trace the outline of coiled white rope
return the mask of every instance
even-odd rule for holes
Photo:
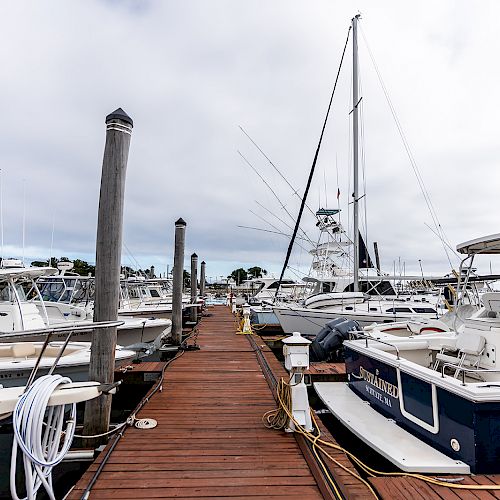
[[[74,436],[76,416],[76,404],[52,406],[47,405],[52,394],[60,385],[73,382],[69,378],[58,375],[46,375],[37,379],[19,399],[16,405],[13,415],[14,436],[11,459],[10,480],[10,489],[13,500],[20,500],[16,487],[17,449],[20,448],[23,455],[26,491],[27,496],[22,500],[34,500],[40,487],[43,485],[50,499],[55,500],[52,484],[52,467],[60,463],[70,448]],[[63,431],[66,406],[70,407],[70,416]]]

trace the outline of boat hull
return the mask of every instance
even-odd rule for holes
[[[135,317],[148,318],[152,318],[171,319],[172,315],[172,311],[171,306],[169,309],[163,308],[141,308],[133,309],[135,308],[125,309],[119,309],[118,313],[120,316]]]
[[[388,315],[376,314],[366,314],[356,311],[349,311],[335,312],[303,308],[298,309],[282,308],[274,308],[274,311],[285,333],[291,333],[297,331],[304,335],[314,336],[329,322],[340,317],[357,321],[361,327],[370,325],[374,323],[388,323],[409,320],[411,315],[404,316],[400,314],[389,317]]]
[[[396,423],[422,440],[450,457],[464,462],[469,465],[473,473],[500,473],[500,401],[475,402],[406,372],[397,367],[373,358],[344,345],[346,368],[350,388],[360,397],[369,402],[372,407],[385,416],[394,419]]]
[[[139,320],[131,322],[126,322],[117,328],[117,344],[127,346],[138,343],[149,343],[153,342],[158,343],[162,337],[166,337],[170,334],[171,328],[171,322],[167,320],[158,319],[156,320],[147,320],[147,322]],[[24,330],[19,336],[4,338],[4,342],[28,341],[33,342],[45,340],[47,334],[30,334],[29,330]],[[71,341],[86,342],[92,342],[92,331],[75,331],[71,336]],[[51,340],[59,340],[64,341],[69,332],[59,333],[52,333]],[[81,325],[85,323],[76,321],[75,325]]]
[[[282,333],[282,329],[280,323],[273,310],[268,308],[264,309],[259,306],[251,307],[250,312],[250,321],[253,327],[258,331],[262,333]]]
[[[28,360],[20,360],[17,362],[0,362],[0,385],[3,387],[13,387],[26,385],[35,364],[35,358]],[[68,360],[63,356],[59,362],[53,373],[68,377],[74,382],[84,382],[89,380],[90,347],[83,355],[78,355],[78,359],[70,359],[74,356],[68,356]],[[118,367],[128,363],[136,357],[136,353],[122,348],[118,348],[115,354],[115,369]],[[47,374],[52,366],[53,358],[42,358],[37,373],[37,378]]]

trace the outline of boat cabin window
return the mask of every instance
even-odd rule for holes
[[[436,310],[430,307],[413,307],[414,312],[419,313],[424,313],[435,314],[437,313]]]
[[[139,293],[137,288],[130,288],[129,291],[129,297],[132,298],[137,298],[139,297]]]
[[[348,311],[353,310],[353,307],[351,306],[347,306],[346,305],[345,310],[350,310]]]
[[[375,307],[370,307],[369,310],[372,311],[377,311],[379,310]]]
[[[335,290],[335,282],[322,282],[322,292],[325,293],[329,293]]]
[[[390,308],[385,312],[392,313],[409,313],[413,312],[410,308],[404,307],[393,307],[395,308]]]
[[[372,282],[360,280],[359,283],[359,291],[366,293],[370,295],[396,295],[396,293],[390,281]],[[344,289],[344,292],[354,292],[354,284],[352,283]]]
[[[276,281],[274,282],[267,287],[270,289],[277,289],[278,287],[279,281]]]
[[[154,289],[150,289],[150,293],[152,297],[156,297],[159,298],[160,296],[160,292],[159,294],[158,290]]]

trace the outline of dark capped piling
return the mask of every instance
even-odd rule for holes
[[[190,286],[191,294],[191,305],[192,303],[190,318],[192,322],[197,322],[197,307],[195,306],[197,299],[197,273],[198,257],[196,253],[191,254],[191,288]]]
[[[185,235],[186,227],[186,222],[180,217],[175,223],[174,263],[173,274],[172,320],[172,342],[176,345],[180,345],[182,340],[182,304],[183,282],[184,260]]]
[[[116,321],[118,313],[119,301],[124,198],[126,173],[133,121],[123,110],[119,108],[106,117],[106,138],[102,168],[98,217],[96,252],[94,322]],[[89,379],[107,384],[113,382],[117,328],[112,327],[93,332],[89,375]],[[111,395],[103,395],[86,403],[84,426],[84,435],[94,435],[108,431],[111,408]]]

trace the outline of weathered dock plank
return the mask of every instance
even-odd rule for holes
[[[262,413],[275,407],[275,400],[258,363],[255,349],[245,336],[235,334],[235,321],[227,307],[212,308],[213,315],[203,319],[199,327],[198,343],[202,349],[198,351],[187,351],[167,369],[162,392],[157,392],[138,414],[136,418],[155,418],[158,422],[157,428],[145,430],[128,427],[110,455],[91,490],[91,498],[245,498],[262,497],[270,499],[287,497],[308,499],[323,498],[318,482],[293,435],[267,429],[262,422]],[[104,451],[74,488],[68,498],[75,499],[81,497],[105,455]]]

